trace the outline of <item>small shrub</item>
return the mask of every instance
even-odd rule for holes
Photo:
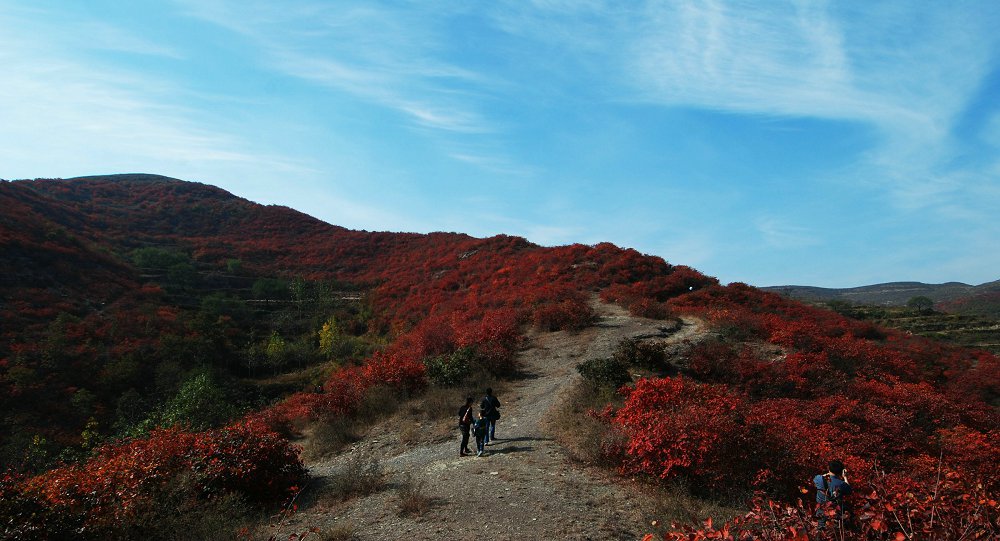
[[[454,386],[460,384],[466,377],[476,357],[472,348],[467,347],[458,350],[450,354],[431,357],[424,360],[427,376],[434,384],[442,386]]]
[[[617,466],[617,461],[605,451],[623,446],[618,434],[613,431],[610,424],[593,413],[621,400],[620,396],[609,388],[600,389],[584,380],[572,389],[544,421],[546,431],[552,434],[562,447],[566,449],[571,458],[585,464],[604,466],[609,468]]]
[[[106,533],[107,538],[124,540],[139,539],[154,541],[181,541],[191,539],[219,539],[230,538],[250,520],[250,508],[242,497],[234,493],[224,493],[206,500],[201,495],[197,480],[190,473],[182,473],[158,489],[155,495],[132,515],[127,516],[125,520],[112,526],[113,530]]]
[[[310,460],[317,460],[331,455],[339,451],[345,446],[360,439],[355,422],[349,418],[341,416],[330,416],[313,423],[311,434],[303,447],[303,458]]]
[[[635,316],[651,319],[664,320],[669,319],[674,315],[665,302],[658,302],[652,299],[642,299],[633,303],[628,306],[629,313]]]
[[[407,473],[405,478],[398,488],[398,494],[400,501],[399,516],[418,516],[422,515],[430,509],[433,504],[433,498],[427,495],[425,491],[425,482],[422,480],[414,480],[412,474]]]
[[[643,341],[632,338],[628,338],[619,342],[613,355],[614,359],[625,366],[632,365],[655,370],[663,367],[666,362],[666,353],[665,349],[662,345]]]
[[[343,469],[333,476],[330,481],[330,487],[326,494],[341,501],[356,497],[375,493],[385,488],[385,472],[377,458],[373,457],[364,457],[360,453],[351,457]]]
[[[584,298],[578,298],[574,297],[557,302],[549,302],[535,308],[533,316],[533,322],[536,328],[543,331],[574,330],[580,330],[592,325],[596,317],[593,310]]]
[[[599,358],[588,360],[578,365],[577,369],[586,380],[597,387],[608,387],[617,388],[631,381],[631,378],[626,365],[616,358]]]

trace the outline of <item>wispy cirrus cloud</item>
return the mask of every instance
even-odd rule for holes
[[[930,3],[870,3],[849,5],[835,2],[647,1],[635,7],[597,0],[580,4],[560,2],[508,3],[493,11],[498,27],[564,53],[580,52],[572,68],[592,71],[588,76],[602,90],[598,97],[676,108],[702,109],[756,117],[797,117],[850,122],[873,130],[878,142],[848,170],[839,172],[834,184],[878,189],[899,212],[929,209],[943,218],[957,205],[975,205],[978,193],[955,180],[988,171],[982,164],[971,166],[952,163],[963,150],[954,140],[955,126],[986,77],[1000,65],[996,28],[1000,23],[1000,13],[988,2],[964,4],[962,9]]]
[[[267,67],[290,76],[322,85],[398,112],[415,125],[435,130],[468,134],[493,132],[495,127],[475,102],[488,86],[482,75],[439,58],[444,49],[439,34],[442,17],[432,6],[355,3],[334,5],[309,1],[284,3],[212,0],[181,3],[190,15],[242,34],[260,49]]]
[[[250,147],[244,140],[208,126],[204,112],[183,104],[177,96],[191,96],[191,90],[150,74],[111,65],[88,53],[96,49],[177,59],[183,56],[170,46],[162,46],[125,29],[103,21],[75,19],[55,32],[48,26],[63,15],[31,9],[0,12],[0,67],[6,75],[0,89],[0,126],[0,159],[6,176],[65,176],[110,171],[151,171],[204,178],[205,164],[218,164],[216,170],[248,168],[271,171],[303,171],[302,164]],[[48,156],[46,168],[39,170],[37,164],[40,156]]]
[[[808,227],[789,223],[784,219],[774,216],[763,216],[757,218],[754,225],[758,233],[769,247],[783,250],[816,245],[820,242],[815,233]]]

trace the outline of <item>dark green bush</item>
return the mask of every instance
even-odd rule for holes
[[[633,365],[655,370],[662,368],[666,362],[666,353],[664,347],[660,344],[645,342],[632,338],[621,340],[617,346],[612,357],[624,366]]]
[[[427,376],[434,384],[444,386],[454,386],[460,384],[466,377],[477,360],[475,353],[471,348],[462,348],[452,353],[428,358],[423,361],[426,369]]]
[[[588,360],[578,365],[577,369],[586,380],[596,386],[601,387],[612,387],[617,388],[632,381],[626,365],[615,358],[599,358]]]

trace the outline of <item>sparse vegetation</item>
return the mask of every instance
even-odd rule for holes
[[[628,371],[628,366],[616,357],[611,358],[605,358],[591,359],[581,363],[576,367],[585,380],[595,387],[616,389],[622,385],[631,381],[631,377]]]
[[[402,516],[420,516],[427,512],[433,505],[434,499],[426,494],[426,484],[423,479],[414,478],[411,473],[407,473],[397,489],[399,500],[399,514]]]
[[[386,472],[377,458],[356,454],[347,462],[345,467],[330,478],[322,493],[322,498],[340,501],[381,491],[386,488]]]

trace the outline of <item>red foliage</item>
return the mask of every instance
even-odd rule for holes
[[[227,492],[238,492],[251,500],[261,502],[283,500],[300,483],[305,473],[298,456],[298,450],[256,418],[248,418],[223,428],[199,433],[189,433],[176,428],[155,430],[146,438],[108,445],[98,449],[94,457],[83,463],[63,466],[26,480],[21,493],[31,495],[46,509],[77,517],[85,528],[108,528],[147,507],[158,490],[184,473],[191,473],[204,498]],[[29,517],[4,517],[15,524]]]
[[[741,399],[730,395],[723,386],[700,385],[684,378],[665,378],[653,380],[640,380],[634,388],[622,388],[627,397],[625,404],[612,415],[611,419],[616,427],[628,438],[622,457],[622,470],[628,473],[642,472],[665,479],[683,474],[700,483],[705,483],[712,488],[720,488],[729,472],[725,461],[743,445],[737,409],[741,406]]]
[[[66,374],[106,374],[106,360],[155,349],[164,330],[183,337],[182,312],[168,304],[160,287],[138,287],[138,270],[114,256],[144,246],[174,245],[191,254],[198,264],[222,268],[227,258],[240,258],[248,272],[264,275],[339,280],[367,287],[375,312],[372,328],[391,332],[395,342],[360,366],[337,370],[319,393],[300,393],[230,428],[199,434],[160,430],[148,439],[107,447],[85,464],[60,468],[36,478],[7,483],[12,500],[102,522],[129,511],[159,483],[183,470],[196,473],[208,495],[221,490],[255,491],[247,475],[275,480],[254,498],[276,497],[297,473],[287,442],[276,435],[297,418],[351,414],[373,384],[413,390],[425,383],[421,359],[470,347],[502,371],[511,371],[523,323],[550,330],[581,328],[593,317],[588,304],[593,293],[651,318],[687,313],[705,316],[726,340],[751,341],[760,347],[704,346],[692,352],[688,378],[642,381],[628,391],[625,405],[607,417],[628,439],[621,451],[625,470],[661,477],[688,476],[712,491],[757,486],[786,501],[831,454],[845,458],[859,486],[871,488],[887,506],[924,505],[938,496],[878,489],[903,485],[904,478],[926,486],[937,472],[935,457],[943,455],[947,474],[937,493],[962,516],[979,496],[977,481],[995,491],[998,415],[993,405],[1000,396],[1000,364],[996,357],[885,331],[739,284],[726,286],[689,268],[607,244],[543,248],[516,237],[475,238],[442,232],[426,235],[347,231],[282,207],[262,207],[208,186],[159,179],[121,178],[0,183],[0,245],[5,251],[3,275],[18,277],[0,285],[8,307],[0,316],[3,396],[51,396],[54,416],[65,414],[66,388],[81,386]],[[754,509],[745,521],[729,530],[766,531],[777,538],[801,538],[809,528],[792,505]],[[53,348],[34,339],[60,310],[81,318],[58,329],[64,342]],[[888,516],[873,511],[866,530],[889,537]],[[14,363],[21,371],[17,382],[6,376]],[[709,525],[700,536],[719,533]],[[890,473],[881,478],[873,463]]]

